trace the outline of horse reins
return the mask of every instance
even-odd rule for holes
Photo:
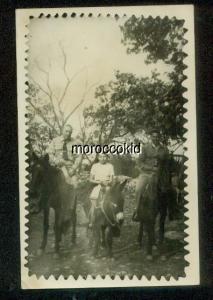
[[[104,209],[104,205],[103,207],[104,202],[103,201],[100,205],[101,210],[103,213],[105,217],[110,224],[110,225],[114,227],[115,226],[117,225],[118,227],[119,225],[115,220],[115,224],[114,222],[113,224],[107,215]],[[116,218],[114,214],[113,209],[112,210],[113,216],[115,219],[116,221]]]

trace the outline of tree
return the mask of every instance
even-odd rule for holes
[[[131,16],[120,29],[123,35],[122,43],[127,47],[127,51],[129,54],[134,53],[139,53],[142,51],[147,54],[146,63],[155,63],[159,60],[163,60],[167,64],[171,65],[173,69],[169,74],[170,84],[168,85],[163,97],[164,104],[161,109],[167,119],[159,123],[159,127],[164,125],[168,127],[167,134],[169,138],[183,140],[184,128],[184,113],[185,111],[183,107],[186,100],[183,96],[185,89],[182,84],[186,77],[184,76],[183,72],[186,67],[183,61],[186,55],[183,51],[183,47],[187,42],[184,38],[184,33],[187,31],[184,27],[184,20],[178,20],[174,18],[169,19],[168,17],[163,18],[157,17],[158,18],[147,17],[149,18]],[[163,90],[163,82],[157,84],[161,84]],[[161,120],[154,119],[158,122]],[[165,106],[165,110],[164,112],[163,106]]]
[[[142,51],[147,53],[147,57],[146,62],[148,63],[153,62],[157,62],[158,60],[162,60],[169,64],[171,64],[175,66],[177,72],[182,72],[184,68],[183,58],[187,55],[183,51],[183,47],[187,42],[183,37],[185,32],[188,31],[184,27],[184,20],[179,20],[174,17],[170,19],[167,17],[163,18],[163,19],[159,17],[155,18],[150,17],[146,18],[142,16],[138,18],[132,16],[127,20],[123,26],[121,26],[121,31],[123,35],[123,44],[127,46],[128,53],[138,53]]]
[[[158,129],[160,136],[162,142],[167,143],[169,139],[177,139],[181,140],[183,133],[182,123],[174,117],[178,110],[173,100],[174,99],[168,99],[168,90],[172,88],[170,83],[166,83],[159,79],[159,74],[153,71],[151,78],[145,77],[137,77],[130,73],[121,73],[117,71],[115,75],[116,79],[108,83],[97,88],[95,94],[99,104],[95,107],[91,106],[85,111],[86,118],[90,118],[93,125],[95,125],[98,135],[98,143],[104,144],[114,142],[122,137],[126,137],[132,136],[132,141],[136,141],[135,134],[139,133],[143,134],[148,133],[154,128]],[[183,109],[180,105],[179,110]]]
[[[85,101],[86,97],[89,92],[96,84],[96,83],[88,85],[88,78],[86,78],[84,87],[82,91],[82,96],[79,101],[74,107],[71,111],[66,111],[63,107],[64,102],[66,101],[68,96],[68,92],[75,78],[81,73],[87,70],[86,66],[77,72],[70,76],[67,71],[67,56],[62,45],[59,44],[63,59],[63,63],[62,68],[64,76],[64,86],[61,87],[60,93],[56,95],[51,84],[50,76],[51,72],[51,63],[49,60],[49,69],[47,70],[43,67],[40,64],[36,59],[35,64],[37,68],[44,77],[45,79],[45,84],[41,85],[38,80],[36,80],[29,72],[28,75],[29,79],[27,92],[29,96],[27,100],[31,111],[33,110],[35,115],[37,115],[42,122],[56,135],[61,135],[64,127],[76,111]]]
[[[71,100],[68,93],[75,78],[83,72],[86,72],[88,68],[84,67],[70,77],[67,71],[67,56],[61,44],[59,46],[62,54],[63,60],[62,68],[64,76],[64,84],[61,88],[59,93],[56,95],[50,79],[52,74],[51,62],[49,62],[49,69],[47,70],[43,67],[40,64],[36,59],[35,65],[45,80],[45,83],[40,83],[39,80],[34,78],[30,72],[28,74],[29,80],[27,83],[27,91],[28,95],[27,99],[28,107],[27,105],[28,115],[28,132],[30,147],[40,155],[44,154],[47,146],[52,138],[62,134],[64,126],[67,124],[72,116],[81,105],[86,101],[86,97],[89,92],[95,85],[95,84],[88,85],[88,76],[86,76],[85,82],[82,91],[82,96],[72,110],[65,109],[63,104],[69,99],[69,101]]]

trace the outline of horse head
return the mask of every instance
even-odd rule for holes
[[[106,192],[105,198],[105,202],[109,205],[107,206],[106,204],[106,213],[110,216],[111,214],[111,219],[115,219],[112,221],[114,221],[119,224],[123,223],[124,217],[124,212],[123,214],[124,206],[124,198],[122,194],[122,192],[128,180],[128,178],[126,178],[123,180],[117,177],[115,177],[111,185]],[[111,213],[110,215],[110,211],[111,209]]]
[[[29,194],[32,198],[37,197],[42,186],[45,182],[45,178],[47,178],[47,170],[49,166],[49,157],[47,153],[45,156],[39,157],[33,152],[32,155],[29,160],[30,162],[30,174],[31,176],[29,186]]]

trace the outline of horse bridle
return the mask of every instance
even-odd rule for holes
[[[104,209],[104,202],[105,201],[101,202],[100,206],[101,210],[103,213],[105,217],[109,223],[112,227],[116,226],[120,226],[118,222],[116,222],[116,217],[112,207],[111,208],[111,212],[112,210],[113,217],[115,221],[115,223],[112,223],[112,222],[108,216],[107,215]],[[112,202],[111,201],[112,206],[117,207],[117,204],[116,204]]]

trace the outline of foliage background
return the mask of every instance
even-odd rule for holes
[[[50,20],[45,19],[39,23],[33,20],[30,25],[29,46],[30,54],[28,68],[28,96],[29,141],[30,149],[36,151],[39,155],[43,155],[51,139],[58,135],[62,134],[64,126],[69,123],[73,125],[76,139],[80,144],[118,144],[124,142],[146,142],[152,129],[157,129],[162,143],[168,145],[173,152],[178,149],[183,155],[184,127],[184,104],[186,100],[183,96],[184,89],[181,84],[185,80],[183,73],[185,66],[183,62],[185,55],[183,49],[186,42],[184,38],[184,20],[178,20],[174,18],[133,17],[117,19],[108,18],[105,22],[92,19],[85,20],[81,33],[78,29],[79,22],[78,18],[65,23],[62,19],[60,24],[55,23],[56,35],[48,37],[53,25]],[[95,160],[96,156],[84,155],[83,160],[85,164],[90,166]],[[64,38],[67,29],[65,24],[69,24],[70,40]],[[134,157],[119,158],[129,160],[129,164],[134,164]],[[73,36],[78,36],[79,41],[73,42]],[[36,39],[39,34],[40,40],[39,46]],[[60,32],[65,31],[64,35]]]

